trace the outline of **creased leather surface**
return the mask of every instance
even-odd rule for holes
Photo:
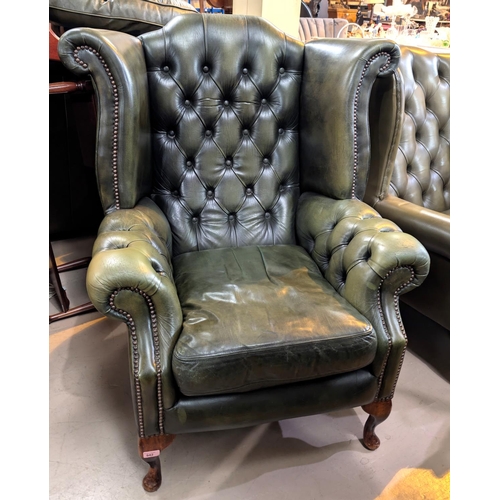
[[[403,232],[391,221],[383,218],[371,207],[359,200],[337,200],[311,193],[303,193],[300,199],[297,222],[298,242],[306,248],[334,288],[368,319],[377,333],[377,354],[371,367],[375,374],[383,374],[379,397],[387,397],[393,394],[407,342],[405,333],[398,321],[398,297],[422,285],[429,271],[429,256],[424,247],[412,236]]]
[[[183,16],[184,22],[171,21],[167,29],[143,35],[152,106],[153,150],[155,161],[155,181],[152,197],[168,216],[173,232],[174,254],[224,246],[241,246],[251,244],[294,244],[294,210],[298,196],[299,99],[302,73],[303,44],[274,29],[257,17],[231,16],[232,22],[228,24],[225,16]],[[227,43],[218,43],[221,30]],[[188,38],[199,41],[196,45],[186,44]]]
[[[398,46],[388,40],[366,39],[332,39],[324,38],[312,40],[305,44],[303,90],[301,95],[300,140],[301,193],[310,191],[337,199],[352,198],[362,199],[365,192],[371,153],[370,141],[369,105],[372,86],[377,78],[390,77],[397,66],[400,54]],[[330,66],[333,71],[325,71]]]
[[[173,434],[211,430],[218,430],[256,425],[269,422],[328,412],[345,408],[351,408],[373,402],[377,389],[377,379],[369,369],[361,369],[356,371],[315,380],[294,383],[237,394],[224,394],[213,396],[186,397],[181,395],[175,406],[165,412],[165,427]]]
[[[296,246],[275,245],[209,250],[184,254],[174,258],[175,281],[184,313],[183,330],[174,350],[173,369],[178,385],[183,394],[191,396],[253,390],[258,388],[314,378],[350,371],[366,366],[373,360],[377,345],[375,333],[367,320],[331,287],[305,250]]]
[[[402,75],[404,98],[404,115],[402,131],[389,190],[390,194],[420,206],[439,212],[450,211],[450,54],[435,54],[415,48],[401,47],[402,55],[399,69]]]
[[[156,30],[166,24],[176,15],[197,13],[196,9],[186,1],[182,0],[49,0],[49,20],[68,29],[76,27],[87,27],[121,31],[136,36],[146,32]]]

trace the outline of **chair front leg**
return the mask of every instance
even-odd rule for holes
[[[149,464],[149,469],[143,480],[143,488],[148,492],[153,492],[158,490],[161,484],[162,480],[160,456],[161,451],[170,445],[176,435],[170,434],[162,434],[139,439],[139,452],[140,456],[145,462]]]
[[[382,401],[376,401],[362,406],[362,409],[370,415],[365,424],[363,434],[363,444],[370,450],[376,450],[380,445],[380,440],[375,433],[375,427],[387,419],[391,412],[392,406],[392,399]]]

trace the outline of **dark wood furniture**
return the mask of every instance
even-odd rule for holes
[[[348,21],[353,23],[356,22],[356,16],[357,12],[356,9],[348,9],[343,7],[339,4],[332,4],[328,9],[328,18],[336,18],[347,19]]]
[[[62,285],[60,277],[60,273],[87,267],[91,259],[90,257],[75,260],[58,266],[56,261],[51,242],[49,242],[49,267],[50,281],[54,287],[55,293],[59,301],[62,311],[51,315],[49,315],[49,324],[56,321],[70,317],[87,312],[91,312],[96,310],[92,303],[90,301],[75,307],[70,308],[70,302]]]
[[[49,279],[52,284],[62,310],[62,311],[49,316],[49,323],[87,312],[95,311],[96,309],[90,301],[81,305],[70,308],[70,302],[62,285],[60,277],[60,273],[68,271],[75,270],[88,266],[91,256],[71,261],[63,264],[57,265],[51,241],[49,239]],[[53,82],[49,83],[49,94],[61,94],[75,92],[88,92],[92,91],[92,86],[89,79],[81,81],[69,81]],[[49,61],[59,61],[59,56],[57,50],[58,37],[49,22]]]

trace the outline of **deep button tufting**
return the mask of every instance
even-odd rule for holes
[[[172,193],[172,194],[174,197],[178,197],[179,195],[179,194],[178,190],[174,190]]]
[[[268,219],[272,216],[271,215],[267,210],[264,214],[265,218]]]
[[[225,107],[229,106],[229,101],[228,100],[224,100],[224,106],[227,106]]]
[[[247,68],[243,68],[242,72],[244,73],[242,74],[247,74],[248,73],[248,69]]]
[[[284,129],[283,128],[279,128],[278,132],[281,136],[284,132]]]
[[[190,102],[187,98],[185,101],[185,105],[188,106],[190,106],[191,103]]]
[[[164,66],[163,69],[164,72],[169,72],[170,69],[169,66]]]
[[[189,168],[191,168],[193,166],[193,162],[191,160],[187,160],[186,162],[186,166]]]
[[[411,173],[411,168],[412,168],[410,164],[408,164],[407,167],[407,173]]]
[[[228,167],[231,167],[233,163],[231,159],[229,158],[228,157],[225,161],[225,165]]]
[[[244,129],[243,131],[243,135],[248,136],[249,134],[249,133],[248,129]]]
[[[175,132],[172,130],[171,129],[168,133],[168,136],[172,138],[175,137]]]
[[[282,66],[279,70],[280,75],[281,74],[284,74],[285,72],[285,70]]]
[[[253,193],[253,189],[251,187],[247,187],[245,192],[246,192],[247,195],[252,195]]]
[[[198,217],[194,216],[192,218],[192,222],[195,223],[199,222],[198,221]]]
[[[261,101],[262,104],[267,104],[267,101],[264,97]]]
[[[208,189],[206,195],[207,193],[207,197],[209,198],[213,198],[214,196],[214,191],[212,189]]]
[[[286,187],[282,185],[279,187],[279,191],[280,193],[284,192],[286,188],[284,188]]]
[[[232,221],[235,219],[235,215],[233,214],[229,214],[228,218],[231,222]]]
[[[205,135],[206,137],[210,137],[212,135],[212,131],[208,129],[207,131],[206,129]]]
[[[203,69],[203,71],[204,73],[208,73],[209,70],[208,66],[204,66]]]
[[[263,158],[263,164],[265,165],[269,165],[270,163],[269,159],[267,158]]]

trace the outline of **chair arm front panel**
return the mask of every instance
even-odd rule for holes
[[[98,310],[107,316],[121,320],[127,324],[129,331],[129,348],[132,388],[140,437],[163,433],[163,408],[170,408],[176,401],[176,391],[171,369],[172,351],[182,325],[182,313],[172,275],[169,247],[171,243],[170,229],[163,213],[148,199],[140,202],[136,208],[116,211],[106,216],[102,223],[94,246],[92,259],[87,272],[87,289],[90,299]]]
[[[98,104],[96,148],[96,172],[100,197],[105,214],[121,208],[131,208],[151,190],[151,152],[147,79],[141,42],[136,38],[128,34],[112,31],[87,28],[76,28],[63,34],[58,44],[58,51],[64,65],[75,74],[85,76],[90,74],[97,96]]]
[[[398,46],[389,41],[342,39],[316,39],[305,44],[304,68],[300,108],[300,135],[301,192],[311,191],[336,199],[363,198],[366,187],[370,157],[369,104],[375,79],[392,76],[398,63],[400,52]]]
[[[299,243],[310,253],[332,286],[370,321],[377,332],[379,344],[376,358],[372,368],[379,379],[378,399],[392,398],[406,348],[407,341],[399,310],[399,296],[421,285],[429,272],[430,258],[423,245],[412,236],[402,232],[393,222],[382,218],[375,210],[359,200],[335,200],[311,193],[305,193],[300,198],[297,216],[297,235]]]
[[[377,202],[374,206],[381,216],[389,219],[396,223],[405,232],[411,234],[415,237],[429,250],[448,259],[450,258],[450,215],[426,208],[391,195],[389,195],[385,198]]]

